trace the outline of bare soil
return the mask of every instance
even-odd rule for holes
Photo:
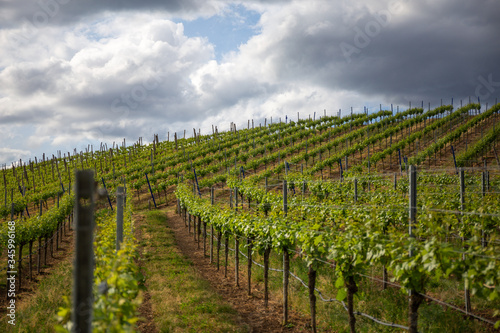
[[[139,316],[145,320],[140,320],[137,324],[137,331],[144,333],[154,333],[158,332],[154,322],[154,316],[152,308],[151,299],[150,295],[147,290],[148,283],[145,280],[145,285],[146,289],[142,296],[144,300],[139,308]],[[134,230],[136,240],[139,242],[142,240],[142,228],[136,227]],[[136,225],[141,225],[144,216],[138,214],[134,214],[133,218]],[[142,258],[142,251],[138,251],[140,252],[140,257],[137,263],[142,272],[144,264]]]
[[[263,292],[254,285],[252,291],[252,295],[249,296],[246,288],[247,284],[246,270],[243,270],[243,261],[240,265],[241,269],[239,277],[240,283],[239,287],[235,285],[234,278],[234,268],[228,267],[228,277],[224,278],[224,269],[217,270],[215,265],[209,263],[209,258],[203,254],[202,239],[200,249],[194,241],[192,236],[188,232],[181,217],[175,213],[174,208],[167,209],[167,224],[173,230],[177,244],[182,253],[193,262],[200,275],[210,283],[211,287],[219,293],[227,302],[231,304],[241,317],[244,324],[250,327],[249,332],[302,332],[310,330],[310,320],[292,311],[289,312],[289,325],[282,326],[282,307],[279,301],[273,298],[270,294],[269,307],[265,309]],[[143,332],[151,332],[146,330]]]

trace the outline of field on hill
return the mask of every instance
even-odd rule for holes
[[[232,331],[245,330],[266,331],[263,323],[240,325],[233,312],[222,303],[199,308],[200,313],[224,313],[223,319],[206,316],[200,327],[192,317],[184,321],[164,319],[173,310],[158,311],[153,288],[179,289],[183,286],[149,279],[157,271],[146,264],[152,259],[164,262],[179,262],[179,274],[186,263],[162,252],[146,252],[156,240],[153,225],[138,224],[139,215],[157,222],[164,210],[183,224],[205,260],[234,287],[261,301],[255,310],[260,316],[279,315],[283,331],[329,331],[494,332],[500,324],[500,219],[499,103],[483,111],[478,103],[455,108],[447,104],[434,109],[412,108],[398,113],[389,110],[338,117],[328,116],[255,124],[249,121],[246,129],[215,130],[208,136],[193,130],[193,136],[159,142],[157,134],[147,146],[140,139],[132,145],[121,144],[64,153],[39,160],[18,163],[2,171],[0,211],[0,237],[2,274],[15,274],[15,281],[2,278],[1,291],[21,294],[37,282],[48,264],[60,267],[54,255],[63,240],[74,233],[75,173],[79,170],[92,170],[95,183],[108,191],[96,202],[94,251],[95,261],[92,312],[94,329],[113,327],[118,331],[136,330],[147,331],[137,320],[145,315],[141,307],[144,294],[157,329],[177,331]],[[53,309],[54,326],[57,314],[61,332],[72,327],[71,290],[66,286],[58,297],[60,310]],[[123,242],[119,252],[115,250],[117,187],[125,187]],[[2,325],[7,325],[11,296],[7,296],[2,311]]]

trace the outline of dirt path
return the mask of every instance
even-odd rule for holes
[[[144,333],[154,333],[158,332],[153,319],[154,317],[151,301],[151,296],[147,290],[148,284],[146,280],[145,282],[146,289],[143,294],[143,301],[139,309],[140,317],[145,319],[138,322],[137,327],[137,331]],[[135,236],[138,242],[143,240],[142,229],[137,227],[134,231]],[[143,216],[139,214],[134,214],[133,218],[136,225],[141,225],[143,218]],[[144,264],[142,259],[143,257],[142,251],[139,250],[141,258],[136,262],[144,275]]]
[[[255,288],[252,291],[252,296],[248,296],[246,287],[247,285],[246,270],[243,266],[243,261],[240,265],[240,287],[236,286],[234,280],[234,269],[229,269],[227,278],[224,277],[224,270],[217,271],[216,266],[209,263],[209,259],[204,256],[202,242],[199,250],[193,240],[193,236],[189,234],[181,217],[175,214],[174,208],[167,209],[167,224],[173,230],[177,244],[183,254],[192,260],[195,266],[203,278],[209,281],[211,286],[228,302],[236,309],[245,323],[251,328],[249,332],[303,332],[310,331],[309,319],[298,315],[292,311],[289,315],[290,327],[283,327],[282,322],[282,308],[280,304],[270,296],[269,307],[267,310],[264,305],[263,293]]]

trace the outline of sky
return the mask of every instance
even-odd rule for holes
[[[246,127],[250,118],[257,124],[283,119],[328,114],[360,112],[367,106],[369,112],[398,106],[437,106],[471,99],[491,106],[500,94],[500,2],[496,0],[246,0],[119,0],[115,1],[37,0],[0,0],[0,165],[42,156],[83,150],[90,144],[98,148],[100,144],[126,141],[128,146],[142,137],[144,142],[151,142],[155,133],[163,140],[175,133],[192,135],[194,127],[203,134],[211,134],[213,125],[225,132],[233,121],[239,129]]]

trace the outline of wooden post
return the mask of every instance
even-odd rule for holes
[[[463,212],[465,208],[465,182],[464,169],[460,167],[459,171],[460,181],[460,207],[462,223],[463,223]],[[471,310],[470,292],[468,288],[466,286],[464,290],[464,293],[465,309],[467,315]],[[465,260],[465,254],[463,254],[461,259]],[[464,242],[466,237],[462,237],[462,242]]]
[[[288,322],[288,296],[289,274],[289,255],[288,250],[285,246],[283,249],[283,325],[286,325]],[[287,181],[283,179],[283,210],[286,220],[287,212]]]
[[[94,210],[94,176],[91,170],[76,171],[75,198],[76,201],[75,206],[76,233],[75,248],[73,298],[72,320],[74,325],[73,332],[82,332],[91,333],[92,324],[93,295],[92,291],[93,283],[94,259],[93,248]]]
[[[197,216],[193,215],[193,241],[197,242],[196,241],[197,229],[197,224],[196,217]]]
[[[218,239],[217,243],[216,260],[217,271],[219,271],[220,267],[220,251],[222,239],[222,232],[220,231],[218,231]]]
[[[312,332],[315,333],[317,332],[316,323],[316,298],[315,294],[316,272],[312,264],[309,266],[308,277],[309,296],[311,315],[311,320]]]
[[[214,234],[214,230],[213,223],[211,223],[211,228],[210,247],[210,263],[213,263],[213,248]],[[211,205],[214,205],[214,187],[212,186],[210,190],[211,201]]]
[[[485,171],[482,172],[482,197],[484,198],[488,190],[489,184],[488,177],[489,179],[488,170],[487,172],[485,167]],[[483,248],[485,247],[487,243],[486,240],[486,236],[484,228],[484,224],[482,227],[481,234],[481,244]]]
[[[238,207],[238,189],[236,186],[234,190],[235,202],[235,210],[237,213]]]
[[[203,221],[203,255],[205,258],[206,254],[206,247],[207,231],[207,222]]]
[[[226,235],[225,240],[225,262],[224,273],[224,277],[228,278],[227,277],[228,259],[229,247],[229,235]]]
[[[200,249],[200,245],[201,231],[201,224],[202,222],[200,216],[198,216],[197,221],[198,222],[197,225],[197,248]]]
[[[248,291],[248,295],[251,296],[252,292],[251,291],[251,285],[252,265],[252,252],[253,244],[251,239],[249,237],[247,240],[247,254],[248,258],[247,267],[248,276],[247,283],[248,283],[247,287]]]
[[[151,150],[151,154],[150,158],[151,162],[151,172],[154,176],[155,171],[154,166],[154,152],[155,151]]]
[[[41,258],[41,241],[42,237],[38,237],[38,242],[37,265],[37,274],[40,274]]]
[[[415,165],[409,165],[409,182],[410,180],[409,189],[409,234],[410,238],[414,238],[415,236],[413,232],[414,224],[416,223],[417,201],[417,173]],[[409,290],[410,297],[409,306],[409,320],[410,324],[409,331],[411,333],[418,333],[418,309],[423,299],[423,298],[417,291],[413,290]],[[410,257],[414,255],[411,248],[409,252]]]
[[[358,182],[356,178],[354,180],[354,202],[356,203],[358,199]]]
[[[54,248],[53,244],[54,242],[54,234],[53,234],[50,240],[51,254],[51,258],[54,258],[53,252]]]
[[[120,251],[120,245],[123,241],[123,221],[124,223],[123,217],[124,213],[123,211],[124,193],[124,189],[122,186],[118,186],[116,192],[116,199],[117,203],[116,210],[117,208],[116,219],[116,251]]]
[[[239,239],[237,235],[235,235],[235,283],[238,288],[239,286]]]
[[[264,250],[264,300],[264,305],[267,309],[268,306],[269,292],[268,284],[269,264],[269,258],[271,250],[270,246]]]
[[[410,180],[409,187],[409,235],[410,237],[414,237],[413,230],[416,219],[416,210],[417,200],[416,196],[417,192],[416,181],[417,175],[415,166],[411,165],[413,166],[410,166],[409,176]],[[412,256],[412,254],[410,251],[410,256]]]
[[[25,245],[21,243],[19,246],[18,266],[18,285],[17,287],[19,292],[21,290],[22,286],[22,253],[23,245]]]
[[[239,288],[239,240],[237,235],[235,235],[235,283]],[[234,191],[235,195],[235,210],[237,213],[238,207],[238,189],[236,186]],[[252,119],[252,123],[253,125],[253,121]]]
[[[29,245],[29,279],[32,280],[32,246],[33,242],[34,241],[30,240]]]
[[[59,243],[60,227],[60,222],[57,223],[56,236],[56,251],[60,250],[59,249]]]

